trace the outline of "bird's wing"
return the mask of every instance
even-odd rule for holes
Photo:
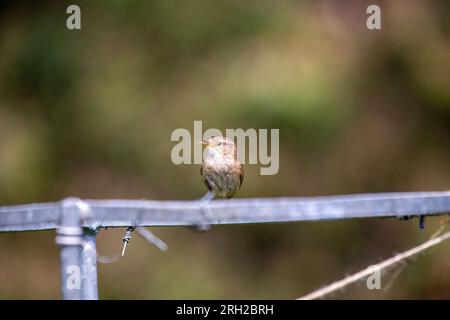
[[[240,180],[240,184],[239,186],[240,188],[243,182],[244,178],[244,176],[243,165],[241,163],[240,168],[239,176]]]
[[[209,191],[212,191],[212,188],[210,184],[206,178],[204,177],[203,172],[203,164],[200,168],[200,172],[203,183],[205,184]]]

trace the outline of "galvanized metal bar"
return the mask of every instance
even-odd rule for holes
[[[81,269],[81,257],[83,242],[83,232],[81,226],[81,211],[75,199],[68,199],[63,201],[62,206],[61,217],[59,225],[57,229],[57,236],[55,240],[60,247],[61,286],[62,298],[65,300],[80,300],[82,297],[81,284],[82,286]]]
[[[214,200],[205,205],[202,201],[156,201],[134,200],[87,200],[83,202],[89,209],[90,214],[83,222],[83,226],[91,228],[108,227],[149,226],[189,226],[207,223],[212,224],[240,224],[327,220],[355,218],[421,216],[445,214],[450,212],[450,191],[443,192],[422,192],[363,194],[316,197],[286,198],[266,198]],[[58,204],[33,205],[0,208],[0,232],[6,232],[30,230],[41,230],[45,228],[57,228],[59,219],[58,212]]]
[[[56,229],[59,224],[61,211],[61,202],[51,203],[31,204],[12,206],[6,206],[0,207],[0,232],[19,231],[30,231],[39,230]]]
[[[98,300],[97,270],[97,259],[96,242],[96,238],[98,231],[97,229],[85,228],[83,230],[83,238],[82,263],[82,300]]]
[[[67,199],[62,202],[0,207],[0,232],[6,232],[57,229],[56,243],[60,246],[61,268],[61,285],[63,299],[98,299],[96,237],[97,230],[102,227],[157,226],[186,226],[212,224],[239,224],[326,220],[356,218],[422,216],[446,214],[450,212],[450,191],[443,192],[421,192],[364,194],[301,198],[263,198],[222,200],[212,201],[206,204],[202,201],[89,200]]]

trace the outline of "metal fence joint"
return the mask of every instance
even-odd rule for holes
[[[82,212],[80,204],[81,200],[74,198],[68,198],[61,202],[60,222],[56,230],[57,234],[55,241],[60,248],[61,278],[61,284],[62,298],[66,300],[78,300],[82,298],[81,291],[82,282],[81,273],[81,255],[84,243],[83,239],[82,220]]]

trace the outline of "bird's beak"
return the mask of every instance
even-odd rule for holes
[[[199,143],[203,145],[208,145],[207,141],[202,140],[197,142],[198,143]]]

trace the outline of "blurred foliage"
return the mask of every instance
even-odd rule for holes
[[[291,196],[389,191],[448,190],[450,178],[450,7],[447,0],[382,1],[382,30],[370,31],[365,28],[367,1],[354,1],[344,4],[332,1],[206,1],[153,1],[107,0],[103,1],[77,1],[82,11],[82,31],[68,31],[65,26],[67,1],[2,1],[0,5],[0,201],[1,205],[58,200],[67,196],[106,198],[196,199],[206,191],[199,178],[199,165],[175,166],[170,160],[170,133],[177,128],[193,129],[193,120],[203,120],[203,128],[280,128],[280,172],[274,176],[259,176],[259,166],[246,165],[246,180],[238,197]],[[126,258],[115,264],[98,265],[101,298],[293,298],[426,239],[437,227],[440,218],[427,220],[427,231],[421,235],[414,221],[381,220],[218,227],[205,234],[170,228],[155,231],[171,245],[164,255],[135,237]],[[59,298],[58,252],[53,242],[54,232],[1,235],[0,248],[5,263],[0,264],[0,298]],[[344,292],[336,298],[450,298],[448,243],[409,264],[388,291],[371,292],[362,283]],[[105,254],[120,251],[122,230],[100,231],[98,252]],[[395,269],[382,280],[387,284],[394,277]]]

